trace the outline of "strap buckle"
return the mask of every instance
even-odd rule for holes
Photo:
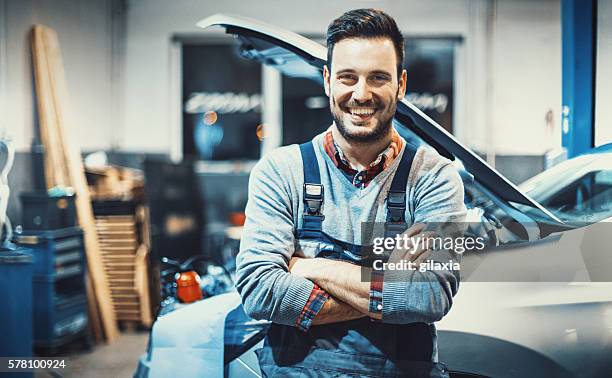
[[[399,234],[400,234],[407,230],[408,226],[407,223],[403,222],[387,222],[384,227],[385,237],[389,238],[390,237],[392,238]]]
[[[323,185],[319,184],[305,183],[303,191],[304,193],[304,202],[306,206],[306,210],[308,214],[313,215],[319,215],[320,211],[323,201]]]
[[[400,191],[389,191],[387,198],[387,215],[388,221],[393,222],[404,222],[404,214],[406,207],[406,192]]]

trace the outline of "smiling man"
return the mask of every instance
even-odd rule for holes
[[[466,214],[461,180],[453,165],[430,148],[412,146],[397,133],[392,123],[397,103],[405,95],[407,75],[403,67],[403,38],[394,20],[383,12],[371,9],[348,11],[330,24],[327,32],[328,60],[323,72],[325,88],[334,122],[327,131],[307,143],[283,147],[265,156],[251,172],[246,221],[237,262],[237,285],[246,312],[254,318],[273,321],[263,346],[257,352],[263,376],[377,376],[443,377],[449,374],[438,361],[434,323],[449,311],[459,284],[458,272],[451,270],[424,270],[372,271],[368,279],[364,279],[364,267],[368,267],[362,245],[371,245],[372,235],[362,234],[364,224],[384,223],[385,235],[390,237],[402,232],[409,236],[422,235],[424,222],[463,222]],[[405,255],[400,251],[399,258],[419,263],[427,259],[447,262],[448,253],[431,253],[424,244]]]

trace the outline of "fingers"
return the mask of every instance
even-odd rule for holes
[[[431,256],[432,252],[431,250],[427,250],[422,253],[414,260],[413,259],[415,266],[419,267],[422,263],[423,263]]]
[[[431,232],[425,232],[414,236],[410,239],[410,243],[407,247],[402,258],[407,260],[414,261],[423,253],[433,248],[433,238],[435,237],[435,233]]]
[[[410,227],[405,231],[404,231],[402,235],[412,236],[416,235],[420,233],[425,229],[426,225],[427,224],[421,223],[416,223]]]

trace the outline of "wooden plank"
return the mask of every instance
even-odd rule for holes
[[[105,245],[104,251],[122,251],[131,252],[135,254],[136,253],[136,249],[135,248],[122,246],[107,245],[106,247]]]
[[[109,237],[103,234],[99,234],[99,239],[101,244],[104,244],[113,247],[122,246],[129,247],[136,251],[138,244],[136,237],[121,237],[117,238]]]
[[[117,266],[134,268],[135,264],[132,262],[118,261],[120,262],[109,262],[106,260],[104,264],[104,268],[107,270],[109,274],[117,273],[120,271],[115,271],[113,268]]]
[[[88,273],[86,276],[86,288],[88,300],[88,307],[89,323],[95,343],[101,343],[104,338],[100,316],[97,306],[97,302],[95,296],[93,292],[93,285],[91,281],[91,277]]]
[[[134,286],[133,283],[133,279],[116,279],[109,284],[114,287],[129,288],[133,290]]]
[[[42,34],[42,30],[35,27],[31,33],[31,41],[32,59],[36,94],[37,92],[36,100],[39,118],[39,131],[41,142],[46,146],[52,146],[52,136],[48,133],[56,119],[55,111],[48,95],[50,91],[50,86],[48,74],[48,66],[44,49]],[[47,189],[55,186],[56,180],[54,176],[55,172],[53,169],[54,163],[54,158],[53,153],[50,148],[45,148],[44,155],[45,181]]]
[[[138,246],[136,241],[135,240],[131,240],[125,239],[127,240],[117,239],[119,240],[105,241],[100,241],[101,248],[103,249],[107,247],[113,248],[122,247],[132,250],[136,251],[136,250]]]
[[[125,284],[123,287],[128,288],[133,290],[134,286],[134,284],[133,277],[128,277],[120,275],[114,275],[110,277],[111,279],[111,288],[115,288],[118,286],[113,286],[115,281],[120,280],[120,282],[127,281],[129,281],[129,284]],[[112,293],[111,291],[111,296],[115,296]],[[129,274],[133,275],[133,272]]]
[[[138,297],[123,297],[113,296],[114,302],[116,304],[134,304],[138,306],[139,306],[139,304]]]
[[[129,270],[133,270],[135,266],[135,264],[133,261],[128,263],[122,262],[116,262],[104,264],[105,269]]]
[[[99,232],[103,233],[110,232],[130,232],[135,234],[136,232],[136,225],[134,224],[114,224],[108,223],[110,224],[103,224],[105,225],[97,224],[96,223],[96,228]]]
[[[108,262],[112,263],[113,262],[122,263],[126,263],[133,262],[134,258],[133,256],[112,255],[108,255],[106,254],[102,256],[105,264]]]
[[[117,282],[113,282],[111,287],[111,291],[112,295],[122,295],[133,294],[134,292],[133,280],[120,279],[116,279]]]
[[[129,242],[133,243],[137,243],[137,238],[133,235],[99,235],[99,238],[100,242],[106,244],[119,242],[117,243],[125,243]]]
[[[100,235],[101,239],[109,240],[120,239],[130,239],[137,240],[137,235],[133,232],[123,232],[115,231],[111,232],[107,231],[108,232],[101,232]]]
[[[104,216],[98,215],[95,217],[97,224],[98,222],[103,223],[112,223],[117,222],[124,223],[135,222],[135,216],[133,215],[114,215]]]
[[[122,228],[118,228],[110,229],[108,227],[104,228],[97,228],[102,235],[109,234],[107,235],[127,234],[125,235],[137,236],[136,229],[134,228],[130,229]]]
[[[117,273],[109,273],[109,277],[111,281],[118,279],[132,279],[134,278],[130,276],[134,274],[130,272],[125,274]],[[112,296],[112,293],[111,294]]]
[[[119,241],[118,242],[114,241],[111,241],[103,240],[100,242],[102,246],[106,247],[115,248],[123,248],[127,251],[132,251],[134,254],[138,246],[135,240],[127,240],[123,239]],[[113,251],[112,249],[108,251]],[[136,244],[136,246],[133,245]]]
[[[42,33],[43,43],[48,62],[48,68],[51,87],[51,91],[49,95],[53,102],[57,121],[53,127],[49,128],[48,132],[55,138],[52,148],[56,149],[59,159],[53,169],[60,173],[55,176],[61,176],[62,183],[55,183],[59,186],[74,187],[69,166],[70,154],[70,146],[65,131],[66,123],[72,122],[68,118],[69,110],[65,108],[69,107],[67,91],[61,58],[59,44],[55,31],[49,28],[43,27]]]
[[[121,233],[130,234],[134,236],[137,236],[137,231],[135,227],[134,226],[128,227],[120,226],[122,227],[111,227],[107,226],[103,227],[98,226],[97,225],[96,230],[102,237],[106,234],[112,235],[116,235],[117,233]]]
[[[117,297],[113,297],[115,305],[126,306],[133,306],[130,308],[139,308],[140,306],[138,299],[130,298]],[[116,308],[115,311],[120,310],[118,309],[128,308],[126,307],[122,307],[120,308]]]
[[[135,250],[131,249],[102,249],[102,255],[105,259],[107,257],[112,259],[114,257],[129,258],[133,259],[135,256]]]
[[[128,257],[133,259],[135,255],[134,256],[134,252],[128,251],[115,251],[109,250],[111,251],[103,251],[103,258],[108,257],[110,258],[114,256],[117,257]]]
[[[101,240],[100,242],[102,246],[113,248],[123,248],[128,251],[132,251],[134,254],[137,249],[138,245],[135,240],[117,239],[118,241],[105,240]],[[136,244],[135,246],[133,245]]]
[[[113,287],[112,285],[111,290],[112,295],[125,295],[130,294],[130,295],[134,293],[134,289],[133,282],[132,280],[118,279],[116,280],[119,282],[115,282]]]
[[[113,297],[118,299],[127,300],[136,303],[139,301],[139,297],[137,292],[134,289],[133,293],[129,294],[125,293],[119,294],[113,294]]]
[[[130,310],[139,311],[139,304],[137,303],[114,303],[114,307],[116,311],[125,310]]]
[[[65,78],[57,34],[52,29],[39,25],[35,25],[33,35],[33,61],[38,62],[47,59],[48,87],[45,87],[45,75],[36,75],[37,87],[37,97],[41,103],[49,100],[52,104],[54,112],[47,105],[38,116],[46,122],[41,122],[41,130],[45,128],[49,140],[43,141],[46,151],[56,147],[64,157],[55,159],[51,168],[53,172],[60,172],[53,175],[57,180],[47,180],[47,185],[56,185],[71,186],[76,192],[76,205],[79,224],[83,230],[89,271],[92,279],[93,289],[106,339],[110,342],[114,341],[118,335],[118,331],[112,306],[107,279],[103,271],[90,197],[78,145],[71,144],[66,131],[71,126],[69,102]],[[66,171],[68,178],[67,182],[62,182],[61,176],[65,176]],[[44,64],[38,64],[38,70],[44,71]],[[55,116],[56,122],[52,122]],[[42,84],[39,89],[38,83]]]
[[[109,267],[104,269],[108,270],[107,271],[107,273],[111,279],[115,279],[120,278],[119,276],[123,277],[124,278],[129,278],[134,279],[133,275],[129,277],[126,275],[130,274],[134,275],[134,271],[131,269],[128,271],[115,270],[113,267]]]
[[[50,64],[51,64],[46,44],[45,29],[40,26],[32,28],[32,36],[31,40],[34,75],[35,79],[36,99],[38,110],[40,137],[45,149],[44,154],[45,178],[46,185],[48,189],[58,186],[68,186],[68,176],[63,163],[63,154],[58,148],[58,144],[57,125],[59,121],[57,111],[52,81]]]
[[[101,248],[104,255],[114,255],[135,256],[136,250],[135,248],[123,247],[110,247],[106,246],[108,247]]]
[[[132,287],[111,287],[111,295],[125,295],[130,294],[134,292],[134,288]]]
[[[150,223],[149,218],[150,220],[149,210],[148,206],[139,206],[137,209],[137,216],[140,224],[141,240],[146,246],[149,252],[151,248],[150,227]]]
[[[135,278],[135,288],[139,295],[140,301],[141,323],[148,327],[152,324],[152,316],[151,311],[149,290],[148,273],[148,249],[146,245],[142,243],[136,254]]]
[[[103,259],[108,258],[110,262],[118,262],[124,260],[129,260],[133,261],[135,254],[135,250],[122,250],[102,249],[102,255]]]
[[[127,219],[102,219],[96,218],[96,226],[105,227],[132,227],[136,225],[136,220],[137,219],[133,218],[128,221]]]
[[[124,274],[133,274],[134,272],[135,267],[134,265],[122,264],[124,265],[118,264],[113,264],[111,265],[105,264],[104,269],[109,275]],[[129,278],[134,279],[133,275]],[[117,277],[112,278],[116,280]]]
[[[112,252],[123,251],[128,253],[135,254],[137,248],[130,245],[135,243],[134,241],[117,243],[103,241],[101,249],[102,249],[106,252]]]
[[[130,229],[124,228],[126,227],[120,228],[112,228],[108,227],[104,226],[106,227],[98,227],[97,230],[99,230],[101,234],[107,234],[111,235],[124,234],[130,235],[137,236],[136,230],[135,226]]]
[[[105,270],[108,274],[112,274],[114,272],[120,272],[134,274],[134,266],[132,265],[130,266],[116,266],[106,267],[104,268]],[[135,278],[133,276],[129,278],[132,280]],[[113,280],[115,281],[118,279],[116,278]]]

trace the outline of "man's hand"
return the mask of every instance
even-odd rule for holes
[[[373,314],[369,312],[370,283],[362,280],[361,267],[347,262],[320,258],[304,258],[292,257],[289,263],[289,269],[291,273],[308,279],[314,282],[340,302],[349,306],[363,314],[367,314],[374,318],[380,319],[380,314]],[[394,250],[389,260],[391,262],[396,262],[402,259],[413,261],[417,267],[431,255],[431,244],[427,241],[435,235],[431,232],[424,232],[425,224],[415,224],[400,235],[403,243],[401,247]]]
[[[370,283],[361,280],[361,267],[350,263],[336,260],[321,258],[301,258],[293,257],[289,263],[289,268],[291,273],[308,279],[314,282],[336,299],[349,305],[363,314],[369,314],[369,297]]]
[[[318,325],[335,323],[362,318],[367,316],[349,305],[334,298],[335,297],[330,297],[325,303],[314,319],[312,325]]]
[[[308,267],[308,261],[306,261],[310,259],[297,257],[292,257],[289,262],[288,265],[289,271],[293,274],[306,278],[306,275]]]
[[[423,231],[426,229],[426,225],[422,223],[416,223],[397,237],[401,240],[400,241],[392,253],[389,259],[390,262],[397,262],[401,260],[413,261],[417,267],[431,255],[432,238],[437,235],[431,231]]]
[[[366,317],[367,313],[363,313],[349,305],[331,296],[330,296],[316,316],[313,321],[313,325],[318,325],[334,323]],[[323,266],[314,260],[323,260],[321,259],[317,259],[292,257],[288,265],[291,273],[311,280],[318,284],[318,283],[311,278],[317,274],[311,274],[313,269],[321,269]]]

